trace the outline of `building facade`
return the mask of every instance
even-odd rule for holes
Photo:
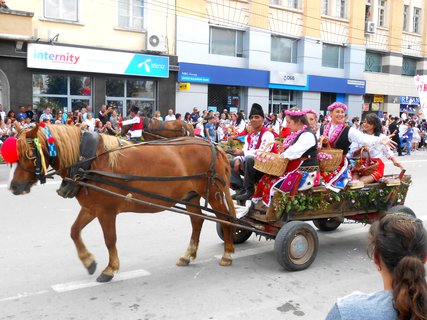
[[[18,1],[10,0],[6,2],[10,10],[0,10],[0,101],[7,110],[32,105],[40,111],[49,105],[55,110],[71,111],[90,105],[96,113],[102,104],[116,106],[123,115],[127,114],[131,105],[136,105],[149,114],[158,109],[165,113],[170,106],[174,107],[178,66],[174,46],[175,24],[175,2],[168,0],[160,0],[155,3],[138,0],[125,0],[93,2],[78,0],[62,1],[58,0]]]
[[[334,101],[341,101],[349,105],[349,116],[359,116],[364,112],[399,113],[402,101],[417,104],[413,75],[425,73],[425,31],[422,23],[425,19],[425,0],[368,0],[364,1],[348,0],[261,0],[257,1],[207,0],[176,0],[177,22],[176,48],[180,69],[177,80],[182,83],[176,97],[177,109],[182,112],[187,111],[194,106],[215,108],[220,111],[225,108],[246,110],[254,102],[259,102],[267,112],[275,112],[295,106],[315,109],[324,114],[328,105]]]

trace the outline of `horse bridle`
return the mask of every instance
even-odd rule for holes
[[[29,155],[29,150],[31,149],[26,150],[25,155],[26,159],[32,161],[33,161],[34,169],[35,170],[31,170],[26,168],[22,166],[18,160],[18,166],[23,170],[27,172],[35,174],[36,178],[36,180],[41,182],[39,183],[43,184],[46,183],[46,176],[43,169],[42,159],[42,155],[41,154],[36,146],[34,139],[28,138],[26,138],[26,142],[30,145],[34,146],[32,147],[31,148],[33,153],[33,157]],[[48,159],[48,164],[46,165],[49,165],[49,161]]]

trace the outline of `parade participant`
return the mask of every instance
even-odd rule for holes
[[[384,164],[381,158],[384,157],[392,161],[395,166],[403,169],[402,165],[397,160],[393,153],[387,146],[381,144],[368,149],[371,159],[377,162],[378,166],[375,172],[366,176],[359,176],[357,172],[352,172],[352,179],[351,183],[356,184],[359,180],[362,184],[358,184],[359,187],[363,187],[363,184],[371,183],[378,180],[384,176]],[[385,136],[382,132],[382,125],[380,120],[374,112],[366,115],[365,119],[361,126],[364,133],[375,136],[384,138]],[[361,155],[361,148],[364,146],[354,141],[350,146],[350,149],[348,153],[348,158],[364,157],[366,158],[367,156],[364,151]]]
[[[317,155],[317,138],[310,128],[308,120],[306,116],[308,110],[301,110],[295,107],[285,111],[287,125],[292,133],[283,141],[283,151],[280,155],[281,158],[285,158],[290,160],[282,177],[277,177],[268,175],[264,175],[258,183],[253,199],[255,203],[262,200],[264,205],[268,207],[270,206],[271,199],[274,193],[274,187],[278,188],[285,192],[290,192],[294,185],[294,183],[298,183],[297,190],[303,191],[320,184],[320,179]]]
[[[237,112],[239,113],[233,113],[231,117],[232,119],[231,124],[229,128],[230,132],[230,137],[231,141],[228,142],[232,143],[232,140],[240,140],[238,141],[244,142],[247,133],[246,128],[246,123],[241,112]]]
[[[254,169],[254,154],[257,149],[269,151],[273,148],[274,136],[268,129],[263,126],[264,120],[264,112],[260,104],[254,103],[251,108],[249,116],[252,132],[246,136],[245,143],[243,149],[238,149],[234,151],[235,158],[230,161],[231,166],[233,169],[236,161],[240,161],[242,169],[239,173],[232,169],[231,176],[231,185],[233,189],[237,189],[236,195],[232,195],[234,199],[243,201],[251,199],[251,198],[255,191],[255,185],[262,176],[262,173]],[[244,174],[244,180],[242,179],[241,174]]]
[[[427,320],[427,289],[425,265],[427,257],[427,232],[422,221],[414,217],[402,214],[389,214],[378,221],[374,222],[370,228],[370,236],[369,255],[373,260],[383,280],[383,290],[369,294],[355,292],[338,300],[327,316],[325,320],[366,319],[374,319],[378,320],[397,319]]]
[[[345,111],[347,110],[347,106],[343,103],[339,102],[335,102],[328,107],[329,115],[331,119],[320,131],[321,135],[320,139],[325,144],[329,143],[331,147],[343,150],[343,154],[341,163],[337,169],[333,171],[322,171],[321,174],[326,187],[327,188],[336,192],[345,187],[351,178],[351,173],[348,166],[348,161],[346,157],[347,153],[352,142],[358,143],[369,148],[373,148],[379,144],[387,145],[391,148],[394,148],[395,144],[391,139],[392,135],[378,137],[365,134],[355,128],[347,126],[345,122]]]
[[[281,123],[278,118],[277,115],[278,114],[273,113],[270,115],[270,119],[271,119],[267,125],[267,129],[268,128],[270,132],[272,132],[275,138],[278,138],[280,134],[280,131]]]
[[[318,137],[320,136],[320,128],[318,124],[318,114],[315,110],[311,109],[307,109],[309,110],[306,110],[306,115],[309,125],[310,128],[313,133],[317,135],[315,136]]]
[[[130,112],[131,116],[131,119],[122,121],[122,126],[131,124],[131,128],[128,132],[127,135],[129,139],[140,139],[142,135],[143,123],[141,117],[138,115],[139,109],[137,106],[133,105],[131,108]]]

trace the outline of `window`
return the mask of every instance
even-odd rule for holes
[[[118,27],[121,28],[141,31],[144,27],[144,0],[118,0]]]
[[[336,16],[340,18],[346,18],[346,0],[336,0]]]
[[[378,25],[381,27],[385,27],[386,25],[386,9],[387,1],[385,0],[379,0],[378,3]]]
[[[404,5],[403,20],[403,31],[408,31],[409,12],[409,5]]]
[[[297,63],[297,40],[283,37],[275,36],[273,35],[271,38],[271,60],[274,61],[293,63]]]
[[[67,111],[73,111],[87,106],[91,104],[91,87],[92,81],[90,77],[82,76],[66,76],[43,74],[33,74],[33,103],[38,106],[38,110],[42,110],[48,106],[48,105],[57,111],[60,110]]]
[[[327,44],[323,44],[322,49],[322,67],[339,68],[344,68],[344,47],[342,46]]]
[[[210,40],[209,53],[214,54],[225,55],[239,57],[243,57],[243,31],[211,27],[210,30]]]
[[[409,57],[403,57],[402,68],[402,75],[413,76],[417,75],[416,74],[416,70],[417,60]]]
[[[322,0],[322,15],[329,15],[329,0]]]
[[[156,82],[148,80],[130,79],[126,80],[122,79],[107,79],[106,84],[106,99],[108,105],[116,106],[119,112],[124,115],[129,114],[129,111],[132,105],[139,107],[142,113],[149,116],[153,114],[156,109]]]
[[[365,67],[365,71],[370,72],[381,72],[382,70],[382,56],[380,53],[370,52],[366,52]]]
[[[413,32],[416,33],[421,33],[421,9],[416,7],[414,7],[413,18]]]
[[[291,8],[298,9],[300,8],[299,3],[301,1],[297,0],[288,0],[287,3],[288,1],[287,7]]]
[[[65,20],[72,21],[78,21],[78,0],[44,0],[44,16],[45,18]]]
[[[299,9],[301,8],[300,3],[301,0],[270,0],[270,4],[275,5],[285,6],[286,7],[295,9]]]

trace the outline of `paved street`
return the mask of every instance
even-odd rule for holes
[[[382,289],[382,282],[373,264],[366,256],[367,227],[359,224],[344,224],[336,231],[329,233],[319,233],[320,246],[317,258],[311,267],[301,272],[285,272],[278,263],[273,252],[274,242],[253,237],[237,247],[232,267],[219,267],[218,259],[222,253],[222,243],[216,233],[214,223],[206,221],[202,232],[198,258],[188,267],[178,267],[174,264],[187,246],[191,227],[188,218],[175,213],[165,212],[153,215],[135,214],[121,214],[117,220],[119,256],[121,260],[121,270],[111,283],[99,284],[95,280],[107,263],[108,257],[99,224],[95,221],[84,230],[83,238],[97,259],[98,267],[94,275],[89,276],[79,261],[68,232],[79,210],[76,200],[64,200],[55,194],[60,181],[50,181],[46,185],[34,187],[29,195],[15,197],[6,188],[8,169],[6,165],[0,165],[0,199],[1,203],[0,264],[1,283],[0,296],[0,319],[229,319],[323,319],[337,298],[356,290],[370,292]],[[400,159],[414,179],[406,203],[426,222],[427,216],[424,200],[425,182],[427,178],[427,151],[419,151]],[[391,164],[386,164],[389,173],[398,173]]]

